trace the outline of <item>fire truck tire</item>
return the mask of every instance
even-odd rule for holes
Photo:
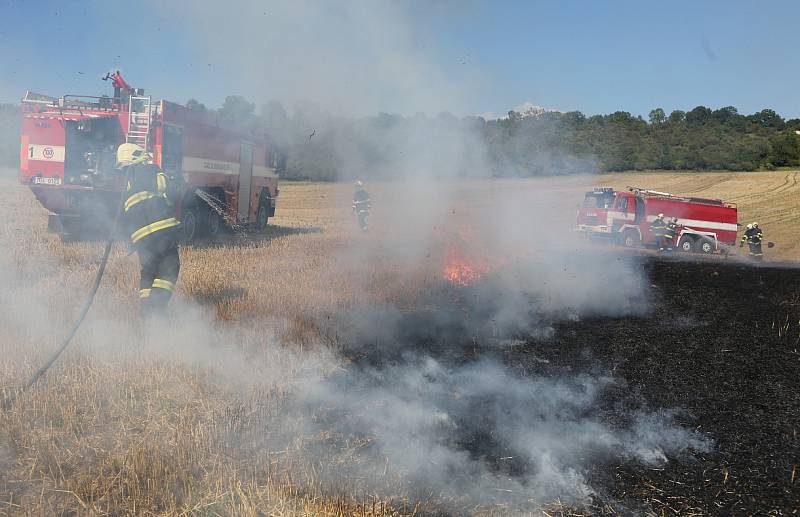
[[[699,244],[699,250],[705,254],[709,254],[715,251],[715,245],[711,240],[707,239],[702,239]]]
[[[625,230],[621,235],[620,241],[623,246],[631,248],[640,246],[640,237],[635,231],[631,230]]]
[[[105,239],[110,230],[101,224],[97,224],[83,217],[61,217],[59,222],[60,226],[59,233],[63,242],[77,242],[87,240]]]
[[[63,242],[75,242],[80,240],[81,234],[81,223],[79,219],[61,217],[57,219],[59,224],[58,232]]]
[[[206,231],[209,236],[216,236],[222,233],[223,227],[222,219],[216,211],[210,209],[206,210],[205,219],[205,225]]]
[[[696,242],[694,238],[686,235],[681,237],[678,246],[679,250],[687,253],[691,253],[696,251]]]
[[[199,238],[202,233],[202,227],[200,210],[196,204],[185,208],[181,216],[182,239],[184,243],[188,243]]]
[[[261,196],[259,203],[259,207],[256,216],[256,221],[255,223],[256,229],[260,231],[265,229],[267,226],[269,217],[270,201],[269,197]]]

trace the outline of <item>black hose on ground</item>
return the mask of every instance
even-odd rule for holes
[[[122,210],[126,192],[124,186],[127,182],[127,167],[124,177],[123,186],[110,234],[106,243],[105,249],[91,290],[85,301],[77,319],[69,332],[53,355],[30,377],[26,383],[14,389],[3,399],[3,410],[9,410],[13,405],[19,395],[27,390],[37,382],[52,366],[68,346],[80,327],[93,303],[105,270],[115,238],[119,220]]]

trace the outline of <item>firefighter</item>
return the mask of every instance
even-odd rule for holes
[[[123,223],[130,232],[131,247],[137,252],[141,269],[139,292],[141,315],[147,317],[163,313],[175,288],[180,268],[176,231],[181,223],[175,216],[174,201],[177,194],[176,183],[168,179],[166,174],[150,162],[150,156],[139,145],[126,143],[119,146],[117,153],[117,167],[125,170],[127,179],[126,190],[126,200],[123,207]]]
[[[740,244],[740,248],[747,242],[749,249],[749,255],[751,259],[759,262],[763,260],[762,244],[763,234],[759,227],[757,221],[747,225],[747,229],[741,239]]]
[[[669,246],[671,249],[671,242],[668,242],[667,235],[667,224],[664,218],[664,213],[659,213],[656,219],[651,223],[650,227],[659,246],[659,252],[664,252]]]
[[[672,251],[675,237],[677,233],[677,225],[678,217],[673,217],[666,223],[665,232],[665,242],[668,251]]]
[[[371,207],[371,201],[369,195],[363,186],[363,182],[359,180],[355,184],[355,191],[353,197],[353,206],[352,204],[353,213],[357,215],[359,226],[362,231],[366,231],[368,228],[366,219],[369,214],[369,211]]]

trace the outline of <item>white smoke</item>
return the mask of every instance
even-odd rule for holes
[[[584,504],[595,491],[586,477],[592,465],[624,459],[655,467],[663,464],[668,456],[679,456],[689,449],[706,450],[707,440],[675,425],[669,413],[634,412],[626,416],[632,421],[628,428],[615,428],[600,418],[600,396],[614,379],[585,374],[559,378],[519,378],[495,361],[489,360],[449,367],[429,357],[415,357],[396,367],[357,369],[342,377],[303,387],[306,400],[337,411],[336,418],[323,418],[320,427],[337,431],[357,430],[374,438],[374,445],[361,452],[355,467],[338,470],[336,476],[373,480],[366,483],[371,489],[398,479],[417,497],[431,491],[450,499],[465,498],[485,504],[501,501],[543,505],[558,499],[571,504]]]
[[[435,276],[418,300],[430,309],[414,308],[414,300],[370,300],[341,316],[319,315],[324,329],[340,337],[344,348],[366,355],[366,362],[352,367],[346,375],[300,385],[296,401],[322,425],[311,425],[311,433],[325,428],[346,439],[365,433],[375,441],[355,477],[386,468],[405,485],[434,487],[450,498],[458,493],[483,502],[499,487],[541,502],[560,497],[582,502],[593,490],[583,474],[592,458],[625,458],[650,463],[706,443],[670,423],[665,415],[638,413],[626,428],[609,427],[593,409],[599,393],[614,380],[586,374],[565,378],[524,378],[512,375],[494,359],[471,362],[456,358],[465,338],[473,337],[482,346],[509,338],[536,339],[552,335],[553,323],[593,316],[641,315],[648,309],[642,274],[631,262],[617,257],[605,260],[584,252],[571,233],[574,201],[557,191],[526,192],[524,186],[484,184],[472,191],[451,179],[490,176],[489,158],[480,136],[432,121],[423,134],[405,130],[402,122],[387,134],[385,145],[413,151],[391,153],[390,168],[413,180],[374,186],[373,234],[340,253],[319,275],[335,277],[342,264],[366,272],[352,287],[369,293],[373,278],[368,273],[376,264],[397,263],[395,283],[412,284],[421,271],[438,270],[454,246],[467,262],[489,257],[489,272],[452,308],[443,298]],[[402,113],[456,111],[479,92],[480,86],[451,81],[414,27],[413,4],[357,1],[328,5],[302,0],[298,2],[244,2],[229,10],[210,2],[187,2],[156,7],[167,19],[182,18],[193,28],[189,35],[204,59],[224,66],[227,85],[259,102],[274,98],[288,105],[307,101],[331,113],[356,116],[383,111]],[[490,455],[507,446],[525,467],[518,475],[501,475],[488,459],[472,457],[482,444],[467,445],[453,441],[473,431],[471,421],[479,421],[493,438],[484,437]],[[333,156],[340,171],[361,171],[379,149],[364,149],[334,138]],[[309,452],[313,462],[335,454],[337,444],[326,444]],[[543,168],[571,161],[557,156]],[[320,408],[330,408],[335,416],[319,418]],[[432,343],[434,354],[425,353],[424,341]],[[468,243],[460,235],[465,226],[471,235]],[[466,321],[459,315],[462,308],[470,314]]]

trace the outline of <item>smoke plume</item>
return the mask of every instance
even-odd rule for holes
[[[596,316],[619,317],[643,315],[647,310],[646,280],[633,262],[614,255],[599,259],[572,236],[573,202],[557,190],[532,191],[516,184],[460,184],[458,178],[492,176],[482,141],[468,127],[458,131],[432,120],[422,135],[401,123],[392,123],[382,147],[365,149],[334,137],[331,156],[340,171],[362,171],[376,154],[385,157],[386,168],[403,171],[404,182],[374,186],[373,233],[340,252],[318,274],[334,277],[342,267],[365,271],[364,277],[351,279],[354,290],[369,293],[376,264],[393,263],[397,291],[425,276],[427,292],[366,299],[340,315],[318,315],[318,325],[328,335],[336,335],[345,353],[363,357],[338,373],[298,385],[296,411],[310,416],[309,433],[329,432],[347,442],[360,436],[369,442],[352,473],[357,479],[396,479],[413,491],[424,487],[451,497],[461,495],[475,501],[488,501],[504,494],[544,502],[559,497],[581,502],[594,491],[584,475],[593,460],[619,458],[651,464],[707,443],[671,423],[668,414],[633,412],[626,427],[614,427],[604,422],[596,409],[599,395],[616,380],[601,371],[533,378],[513,374],[492,352],[468,361],[462,351],[470,345],[496,350],[511,342],[548,339],[556,322]],[[456,111],[481,88],[449,80],[414,26],[417,5],[386,2],[350,2],[327,7],[303,1],[287,3],[246,2],[235,10],[218,9],[218,5],[195,1],[174,8],[194,27],[190,35],[209,61],[223,65],[241,91],[261,101],[277,98],[289,105],[309,102],[328,112],[354,116],[383,111],[402,113]],[[462,266],[478,270],[479,278],[465,286],[454,286],[441,277],[442,268]],[[312,462],[322,464],[340,449],[335,440],[310,448]],[[587,161],[553,156],[547,172],[559,174],[561,165]],[[341,468],[328,474],[332,484],[349,469]],[[214,36],[221,26],[238,28],[222,37]],[[304,112],[313,127],[314,109]]]

